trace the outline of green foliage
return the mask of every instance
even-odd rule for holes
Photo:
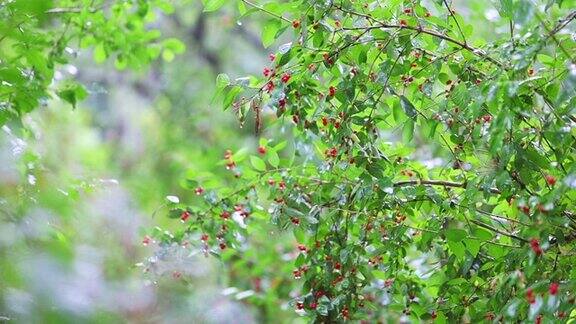
[[[224,259],[239,286],[254,279],[271,283],[247,299],[265,308],[264,314],[273,314],[282,300],[314,322],[399,320],[452,322],[511,321],[565,321],[576,316],[574,303],[576,222],[576,169],[575,158],[576,70],[573,39],[574,1],[501,1],[496,6],[501,18],[495,23],[505,32],[480,35],[447,1],[298,1],[259,3],[240,1],[204,1],[207,11],[236,9],[240,17],[262,13],[262,43],[266,48],[292,34],[293,42],[280,47],[264,70],[264,79],[244,78],[234,81],[222,74],[217,79],[218,95],[226,109],[232,107],[243,123],[254,118],[257,130],[266,125],[272,141],[263,141],[246,160],[246,152],[226,153],[223,163],[231,171],[229,184],[199,195],[189,206],[173,206],[177,213],[191,211],[190,225],[174,237],[196,240],[203,232],[202,249]],[[292,245],[276,239],[277,233],[293,233]]]
[[[54,75],[59,66],[69,63],[79,52],[92,48],[95,62],[102,63],[109,59],[114,62],[115,67],[120,70],[126,68],[139,69],[143,68],[160,55],[167,61],[171,61],[175,55],[184,52],[184,45],[177,39],[159,40],[160,31],[149,28],[149,23],[153,22],[157,13],[153,10],[157,8],[166,13],[173,12],[169,1],[161,0],[148,1],[124,0],[109,1],[97,0],[84,0],[80,1],[64,0],[51,1],[37,0],[0,1],[0,125],[5,123],[35,109],[54,94],[74,106],[87,95],[81,84],[74,84],[74,80],[66,80],[62,85]],[[58,26],[58,28],[47,28],[51,26]]]

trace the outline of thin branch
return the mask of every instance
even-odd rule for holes
[[[268,10],[263,7],[251,2],[247,0],[240,0],[244,3],[258,10],[266,13],[272,16],[287,22],[289,23],[293,22],[291,20]]]
[[[450,187],[463,188],[463,189],[467,188],[467,183],[452,182],[443,180],[423,180],[417,179],[419,180],[409,180],[397,182],[392,186],[397,187],[409,185],[428,185],[437,186]],[[498,188],[490,188],[490,193],[500,194],[501,192]]]
[[[448,4],[446,0],[443,0],[443,2],[450,15],[453,19],[462,37],[464,43],[467,43],[466,40],[465,36],[457,20]]]

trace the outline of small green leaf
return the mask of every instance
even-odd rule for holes
[[[250,161],[252,165],[254,168],[255,169],[259,171],[265,171],[266,169],[266,165],[264,161],[258,157],[254,156],[250,156]]]
[[[448,229],[445,234],[447,239],[450,241],[455,242],[461,242],[467,236],[467,232],[465,230],[457,229]]]
[[[223,73],[218,75],[216,79],[216,85],[218,89],[222,89],[229,85],[230,85],[230,79],[228,75]]]
[[[269,20],[264,26],[262,32],[262,42],[264,47],[267,48],[275,41],[277,33],[281,27],[281,23],[277,20]]]
[[[413,119],[416,119],[417,115],[417,111],[412,103],[403,95],[401,95],[400,98],[400,102],[402,107],[404,111],[407,116]]]
[[[279,166],[280,160],[278,155],[276,151],[270,151],[268,154],[268,161],[272,167],[276,168]]]
[[[227,1],[228,0],[204,0],[204,12],[210,12],[215,11],[221,8]]]
[[[412,119],[408,119],[404,124],[402,132],[402,136],[403,140],[404,143],[408,143],[412,141],[414,132],[414,122]]]

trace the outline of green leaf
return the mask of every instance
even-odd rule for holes
[[[480,249],[480,243],[478,240],[470,239],[465,239],[464,242],[465,245],[467,250],[469,251],[472,256],[476,257]]]
[[[465,246],[460,242],[456,242],[450,241],[449,240],[448,245],[453,254],[457,256],[459,260],[460,259],[463,259],[465,256]]]
[[[417,111],[412,103],[403,95],[401,95],[400,98],[400,102],[402,107],[404,111],[407,116],[413,119],[416,119],[417,117]]]
[[[272,167],[277,168],[279,165],[280,161],[278,153],[275,151],[272,150],[268,152],[268,161]]]
[[[78,101],[85,99],[87,95],[85,88],[80,84],[76,82],[72,81],[67,81],[62,84],[56,94],[62,99],[69,103],[75,108]]]
[[[254,156],[250,156],[250,161],[253,167],[258,171],[265,171],[266,169],[266,165],[264,161],[258,157]]]
[[[463,230],[459,229],[448,229],[445,233],[446,237],[449,241],[456,242],[460,242],[465,238],[467,237],[467,232]]]
[[[264,26],[262,30],[262,42],[264,47],[267,48],[275,41],[277,33],[281,27],[281,23],[277,20],[269,20]]]
[[[414,120],[410,119],[408,119],[404,124],[402,132],[402,136],[403,140],[404,143],[408,143],[412,141],[414,133]]]
[[[223,73],[218,75],[216,79],[216,85],[218,89],[222,89],[229,85],[230,85],[230,79],[228,75]]]
[[[228,0],[204,0],[204,12],[210,12],[215,11],[221,8],[227,1]]]
[[[104,47],[104,43],[100,43],[96,45],[94,49],[94,61],[99,64],[104,62],[107,58],[107,53]]]

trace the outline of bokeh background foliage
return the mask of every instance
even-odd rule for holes
[[[576,179],[574,160],[576,70],[573,53],[575,48],[574,1],[362,1],[103,0],[0,0],[0,270],[0,322],[215,322],[289,322],[361,320],[465,322],[494,321],[574,321],[574,311],[574,206]],[[424,179],[449,181],[449,186],[419,186]],[[418,33],[418,24],[451,40],[439,41],[434,35]],[[391,28],[370,28],[386,20]]]

